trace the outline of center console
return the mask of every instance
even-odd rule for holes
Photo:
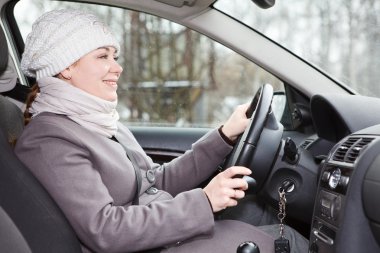
[[[352,168],[330,163],[325,165],[323,169],[315,205],[311,231],[310,241],[311,243],[310,252],[314,253],[319,252],[334,252],[334,244],[336,233],[340,223],[340,218],[342,214],[342,207],[344,206],[346,199],[346,192],[352,171]]]
[[[353,173],[355,162],[363,148],[373,140],[372,138],[358,137],[351,137],[335,147],[330,156],[326,160],[322,169],[314,208],[310,239],[310,245],[309,252],[314,253],[321,252],[326,253],[335,252],[336,235],[342,223],[343,214],[347,196],[346,196],[351,177]]]

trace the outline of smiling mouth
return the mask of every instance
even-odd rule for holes
[[[103,82],[108,85],[113,86],[117,86],[117,81],[108,80],[104,80]]]

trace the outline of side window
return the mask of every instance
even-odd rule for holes
[[[233,51],[201,34],[171,21],[144,13],[114,7],[56,1],[37,0],[33,1],[22,0],[15,6],[15,16],[24,39],[31,29],[31,25],[36,18],[48,10],[60,8],[69,8],[89,10],[101,17],[111,28],[121,43],[121,53],[119,61],[124,70],[118,84],[118,93],[119,97],[118,110],[122,121],[127,122],[131,125],[192,127],[216,127],[226,120],[236,105],[250,101],[258,87],[267,82],[274,86],[275,91],[284,91],[283,83],[275,77],[248,60]]]

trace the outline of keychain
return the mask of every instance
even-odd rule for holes
[[[280,237],[274,241],[274,243],[275,253],[290,253],[290,251],[289,240],[285,238],[284,233],[284,226],[283,221],[286,215],[285,208],[286,202],[285,191],[284,189],[280,187],[278,191],[279,195],[279,212],[277,216],[280,222],[279,226],[280,230]]]

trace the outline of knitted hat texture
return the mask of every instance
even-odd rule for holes
[[[106,25],[101,21],[95,15],[76,10],[54,10],[44,14],[36,20],[32,27],[32,31],[27,37],[25,43],[25,47],[21,62],[21,68],[25,75],[39,79],[45,77],[56,75],[68,67],[88,53],[100,47],[111,46],[116,49],[116,55],[120,50],[120,46],[112,33]]]

